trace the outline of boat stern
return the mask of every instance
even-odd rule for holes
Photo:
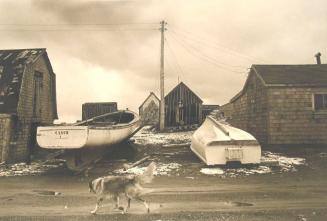
[[[212,118],[207,117],[204,123],[194,133],[192,137],[191,150],[203,161],[208,165],[224,165],[228,162],[237,161],[243,164],[259,164],[261,157],[261,149],[260,145],[256,139],[250,134],[244,131],[234,127],[227,125],[218,122]]]
[[[87,141],[88,135],[88,130],[87,126],[49,126],[47,127],[38,127],[37,132],[36,139],[38,144],[41,148],[50,149],[78,149],[84,147]]]

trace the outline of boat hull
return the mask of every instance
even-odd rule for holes
[[[224,165],[228,162],[237,161],[243,164],[259,164],[261,157],[261,148],[259,144],[254,137],[250,134],[244,131],[226,124],[221,123],[217,121],[211,117],[207,117],[203,124],[195,132],[192,137],[191,150],[204,162],[208,165]]]
[[[101,147],[110,146],[121,142],[127,139],[131,136],[138,130],[140,126],[140,122],[138,117],[130,123],[126,124],[122,124],[107,126],[74,126],[59,126],[37,127],[37,142],[41,148],[52,149],[70,149],[93,148],[97,148]]]

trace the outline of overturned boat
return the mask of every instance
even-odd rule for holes
[[[98,116],[72,125],[54,126],[42,126],[37,128],[37,143],[41,148],[52,149],[58,149],[65,150],[69,159],[66,159],[69,167],[74,168],[77,164],[81,165],[86,163],[100,154],[101,155],[102,150],[124,141],[134,135],[140,128],[140,118],[136,113],[126,110],[122,110]]]
[[[208,165],[223,165],[229,162],[233,161],[237,161],[243,164],[259,164],[261,156],[261,148],[257,140],[250,134],[240,129],[231,126],[224,122],[216,120],[211,116],[208,116],[203,123],[194,133],[192,137],[191,150],[203,161]]]

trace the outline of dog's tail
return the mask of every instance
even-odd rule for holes
[[[136,178],[138,182],[142,184],[147,183],[151,183],[154,177],[154,172],[156,168],[156,166],[155,162],[151,162],[146,169],[143,174],[137,176]]]

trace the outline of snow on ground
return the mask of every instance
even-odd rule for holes
[[[50,164],[46,164],[41,162],[32,162],[31,164],[21,163],[14,164],[2,165],[0,168],[0,177],[16,176],[35,175],[42,174],[50,170],[50,169],[57,168],[63,166],[63,163]]]
[[[202,168],[200,171],[201,173],[209,175],[220,175],[225,173],[223,169],[219,168]]]
[[[171,172],[177,171],[182,165],[177,163],[169,163],[167,164],[159,163],[153,175],[160,176],[164,175],[169,176]],[[121,169],[115,170],[114,173],[117,174],[134,174],[138,175],[143,173],[147,167],[140,167],[136,166],[127,170]]]
[[[256,174],[281,173],[279,172],[293,172],[297,171],[296,166],[305,165],[305,158],[295,158],[283,156],[280,154],[273,153],[268,151],[263,151],[263,154],[261,160],[263,163],[268,164],[267,166],[261,165],[254,167],[250,167],[246,166],[239,168],[231,168],[233,169],[216,167],[205,168],[201,168],[200,172],[207,175],[220,175],[223,177],[229,177],[246,176]],[[269,162],[276,162],[276,165],[270,165],[269,167]]]
[[[191,137],[194,131],[187,131],[170,133],[166,133],[156,132],[152,130],[151,131],[151,126],[145,126],[137,133],[133,136],[133,140],[134,138],[136,144],[145,145],[149,145],[147,144],[154,145],[177,144],[186,143],[190,143],[191,141]]]

